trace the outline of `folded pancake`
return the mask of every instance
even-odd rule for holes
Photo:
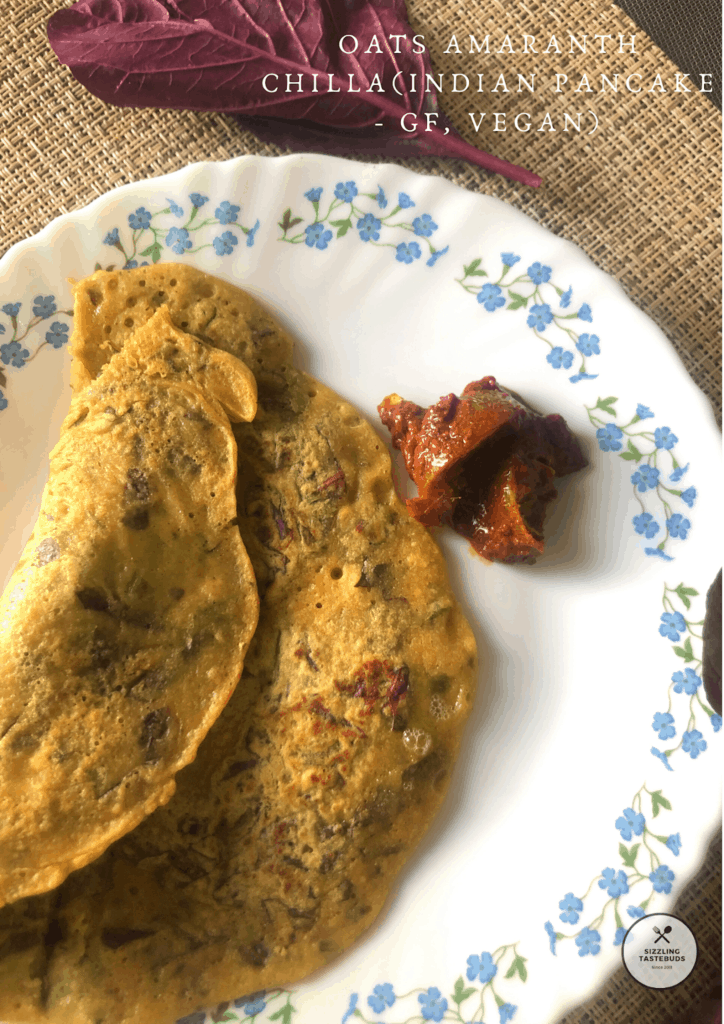
[[[50,459],[50,471],[36,527],[0,602],[0,651],[3,685],[0,695],[0,904],[49,889],[90,861],[172,795],[177,771],[189,762],[240,679],[244,656],[258,617],[258,600],[253,573],[236,525],[236,446],[229,420],[250,419],[256,411],[256,390],[252,374],[236,359],[177,330],[161,309],[74,399]]]
[[[265,323],[251,349],[259,387],[259,411],[254,422],[234,427],[239,452],[238,510],[241,533],[254,566],[261,600],[259,624],[246,657],[243,679],[191,764],[181,772],[173,799],[54,892],[0,910],[0,1019],[64,1024],[165,1024],[217,1002],[297,980],[332,960],[368,928],[380,911],[396,875],[428,826],[443,799],[474,694],[477,655],[472,633],[450,588],[443,557],[428,531],[410,517],[395,495],[386,447],[368,423],[341,397],[278,357],[288,343],[280,329],[249,304],[254,324]],[[221,313],[214,321],[218,339],[232,350],[236,336],[248,337],[249,321],[223,320],[224,297],[240,312],[249,298],[195,271],[160,265],[151,272],[98,273],[78,290],[98,289],[101,317],[122,289],[137,298],[174,277],[188,291],[208,288]],[[193,299],[181,311],[169,295],[169,310],[191,330]],[[111,352],[123,342],[111,331]]]

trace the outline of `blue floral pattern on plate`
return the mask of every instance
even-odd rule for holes
[[[475,296],[482,309],[491,314],[501,310],[511,311],[526,310],[526,323],[536,337],[549,346],[545,361],[555,370],[569,370],[577,363],[577,371],[568,378],[571,383],[594,379],[599,375],[588,373],[586,360],[601,353],[601,342],[598,335],[587,331],[577,332],[572,323],[578,320],[593,323],[592,309],[588,303],[574,304],[572,286],[564,289],[552,282],[553,268],[537,260],[531,263],[523,273],[512,270],[521,260],[521,256],[511,252],[500,253],[501,269],[495,281],[489,280],[482,284],[475,279],[489,277],[480,257],[463,266],[462,276],[455,279],[467,293]],[[563,334],[563,344],[555,344]]]
[[[32,314],[22,327],[21,322],[22,302],[5,302],[0,309],[9,323],[10,332],[8,340],[4,340],[4,336],[8,335],[8,325],[4,319],[0,319],[0,412],[6,409],[9,403],[5,390],[8,386],[7,372],[22,369],[33,360],[46,345],[56,350],[66,345],[69,339],[69,324],[55,318],[51,323],[42,340],[32,350],[26,346],[26,339],[32,337],[37,340],[35,332],[38,326],[52,317],[64,316],[72,318],[73,310],[58,310],[55,295],[38,294],[32,301]],[[27,346],[33,343],[28,340]]]
[[[596,430],[596,438],[601,451],[614,454],[632,465],[630,480],[640,511],[631,519],[635,532],[646,541],[661,538],[656,546],[644,545],[646,555],[672,562],[673,556],[667,553],[666,548],[671,539],[685,540],[693,524],[685,512],[674,511],[673,500],[679,499],[687,511],[694,507],[698,493],[694,485],[683,488],[671,487],[670,483],[677,483],[689,471],[689,464],[682,466],[677,460],[673,450],[680,439],[668,425],[650,429],[638,427],[644,421],[656,417],[648,406],[638,403],[634,416],[627,422],[617,423],[616,403],[620,400],[613,395],[603,399],[599,398],[594,406],[585,406],[589,420]]]
[[[375,192],[361,192],[354,180],[336,182],[324,212],[320,214],[323,204],[324,186],[318,185],[306,191],[303,196],[312,206],[315,218],[303,227],[306,218],[292,213],[291,206],[285,210],[278,224],[282,232],[278,240],[295,245],[303,244],[312,250],[325,251],[335,241],[353,232],[359,241],[370,245],[393,250],[395,260],[404,265],[412,265],[422,260],[429,268],[448,252],[449,246],[437,248],[430,239],[440,229],[432,214],[426,212],[415,216],[402,215],[402,211],[417,207],[415,201],[406,192],[399,192],[395,201],[388,197],[380,185]],[[411,240],[393,241],[402,232],[410,233],[414,236]],[[371,210],[367,208],[369,199],[374,205]],[[428,257],[423,260],[425,249]]]
[[[167,196],[166,206],[152,212],[143,204],[127,215],[127,228],[114,227],[105,234],[102,243],[118,250],[122,257],[121,270],[158,262],[164,256],[164,248],[174,255],[165,258],[195,254],[205,249],[212,249],[217,257],[231,256],[244,239],[246,247],[253,247],[260,222],[257,218],[251,228],[240,221],[241,207],[227,199],[214,203],[205,193],[193,192],[179,202]],[[209,237],[217,228],[230,225],[234,227]],[[204,214],[200,212],[207,204],[213,215]],[[181,224],[170,222],[169,217],[181,220]],[[95,269],[102,269],[99,261]]]
[[[623,809],[613,823],[621,839],[618,849],[623,868],[606,866],[591,882],[582,897],[569,892],[559,902],[559,921],[575,926],[584,910],[584,902],[598,895],[595,885],[609,897],[596,915],[576,932],[567,934],[557,930],[549,920],[544,925],[552,955],[556,955],[558,941],[574,938],[579,956],[596,955],[600,952],[602,937],[600,932],[608,912],[612,910],[614,929],[612,940],[614,946],[620,945],[631,921],[645,915],[655,894],[670,894],[676,876],[674,871],[661,859],[679,856],[683,844],[680,832],[659,833],[649,825],[663,810],[672,811],[672,805],[660,789],[650,789],[644,784],[635,793],[629,806]],[[720,732],[722,720],[701,698],[702,681],[696,670],[701,671],[702,620],[694,621],[685,617],[679,606],[687,613],[691,611],[692,599],[700,596],[696,590],[681,583],[675,589],[664,584],[663,607],[658,628],[660,636],[674,644],[673,652],[687,667],[673,672],[668,689],[667,711],[654,711],[651,727],[661,741],[676,738],[678,717],[682,708],[686,726],[677,744],[663,751],[653,745],[650,752],[670,772],[674,771],[670,761],[680,750],[694,761],[708,749],[708,743],[697,724],[697,714],[703,713],[709,720],[709,726],[713,733]],[[642,886],[635,898],[629,894],[636,886]],[[624,909],[630,921],[623,919]],[[684,645],[679,643],[686,633]],[[681,700],[672,694],[681,694]]]

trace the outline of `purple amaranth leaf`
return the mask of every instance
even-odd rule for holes
[[[80,0],[71,7],[55,12],[48,21],[48,39],[59,60],[97,97],[119,106],[207,110],[233,114],[265,140],[295,148],[405,156],[437,155],[461,158],[530,186],[542,184],[539,176],[466,143],[439,109],[435,89],[425,92],[426,76],[433,71],[427,50],[415,43],[403,0],[346,0],[281,0],[266,5],[255,0]],[[346,36],[347,49],[359,40],[355,53],[346,53],[338,45]],[[400,122],[407,113],[406,123],[415,130],[405,133]]]

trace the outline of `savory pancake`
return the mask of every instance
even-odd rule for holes
[[[75,396],[51,459],[38,522],[0,603],[0,652],[4,681],[0,697],[0,904],[54,887],[73,870],[89,862],[171,796],[176,772],[190,761],[239,680],[246,649],[257,622],[258,600],[252,570],[235,524],[236,446],[229,421],[254,416],[257,390],[249,370],[233,356],[204,345],[175,328],[161,309],[104,368],[96,382]]]
[[[302,978],[343,951],[373,922],[395,878],[442,802],[473,698],[476,673],[475,641],[450,588],[442,555],[426,529],[410,518],[394,493],[387,450],[370,425],[341,397],[278,357],[289,341],[268,319],[246,354],[258,377],[259,409],[255,422],[234,427],[240,453],[237,498],[240,530],[253,564],[261,600],[259,624],[246,657],[243,679],[191,764],[179,774],[173,799],[53,893],[24,900],[0,911],[0,1019],[66,1024],[167,1024],[204,1006]],[[140,305],[173,276],[187,291],[183,310],[167,292],[170,315],[190,327],[198,288],[210,289],[209,303],[223,296],[259,324],[263,315],[241,293],[196,271],[164,265],[148,270],[95,275],[76,292],[97,288],[99,316],[106,316],[122,289]],[[233,351],[235,320],[216,318],[220,338]],[[124,343],[111,331],[109,353]],[[238,334],[248,337],[246,319]]]

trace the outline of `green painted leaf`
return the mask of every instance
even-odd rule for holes
[[[643,457],[642,454],[636,447],[629,438],[627,445],[628,450],[632,453],[639,458]]]
[[[677,646],[674,647],[674,651],[677,655],[685,660],[686,663],[694,660],[694,654],[690,638],[687,638],[683,647]]]
[[[515,310],[527,306],[528,298],[516,293],[510,292],[509,294],[511,301],[507,307],[508,310]]]
[[[611,407],[618,399],[614,396],[610,396],[604,399],[599,398],[596,404],[595,408],[599,408],[612,415],[615,415],[615,411]]]
[[[475,270],[470,272],[471,273],[467,276],[488,276],[486,272],[482,270]]]
[[[289,1001],[273,1014],[269,1016],[269,1020],[281,1020],[283,1024],[291,1024],[292,1014],[296,1011]],[[355,1010],[355,1015],[360,1016],[359,1010]]]
[[[101,263],[97,262],[95,264],[94,270],[97,271],[101,269],[102,269]]]
[[[687,610],[689,610],[691,606],[690,597],[698,596],[698,591],[692,588],[685,587],[683,583],[681,583],[674,592],[677,594]]]
[[[517,954],[516,955],[512,964],[505,976],[506,979],[512,978],[517,973],[524,983],[527,979],[527,969],[525,965],[527,959]]]
[[[337,231],[337,237],[343,237],[347,232],[351,226],[350,222],[346,221],[340,226]]]
[[[640,847],[639,842],[633,845],[630,850],[621,842],[619,845],[619,853],[625,866],[633,868],[634,867],[638,851]]]
[[[475,273],[482,262],[482,259],[478,258],[471,261],[469,265],[463,267],[465,277],[466,276],[471,275]]]
[[[671,803],[666,798],[662,796],[661,790],[651,792],[653,817],[657,817],[662,807],[667,810],[671,810]]]
[[[161,256],[162,250],[161,244],[155,241],[152,244],[140,253],[141,257],[148,256],[152,258],[153,263],[157,263]]]
[[[619,453],[619,457],[627,461],[632,461],[639,462],[642,457],[640,454],[638,455],[628,451],[621,453]]]
[[[452,997],[453,1000],[458,1006],[476,992],[475,988],[469,987],[466,988],[464,980],[461,975],[456,981],[454,987],[454,993]]]

